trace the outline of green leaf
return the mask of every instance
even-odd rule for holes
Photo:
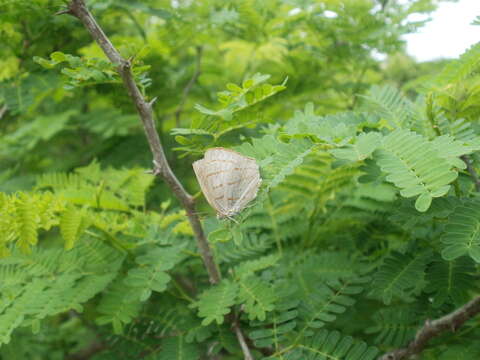
[[[233,92],[241,93],[243,91],[242,88],[237,85],[232,83],[228,83],[226,86],[227,89]]]
[[[431,258],[431,253],[427,251],[418,253],[412,256],[402,254],[395,252],[387,258],[374,275],[373,280],[371,293],[376,296],[380,297],[386,305],[390,304],[394,298],[398,298],[404,301],[412,301],[412,296],[422,290],[425,285],[424,276],[425,278],[425,269]]]
[[[165,272],[173,268],[174,265],[182,259],[181,251],[183,247],[181,244],[177,246],[172,246],[150,249],[148,254],[140,256],[136,258],[137,267],[130,269],[127,276],[124,280],[125,284],[131,287],[133,293],[137,293],[141,301],[147,300],[150,296],[152,291],[163,292],[172,277]]]
[[[459,59],[454,60],[444,67],[443,71],[439,74],[436,80],[440,84],[444,84],[456,82],[466,79],[470,75],[477,69],[480,67],[480,44],[478,43],[473,45],[461,55]]]
[[[21,195],[18,200],[16,207],[16,215],[18,223],[19,232],[19,236],[18,245],[23,252],[28,253],[31,251],[31,247],[37,243],[38,239],[37,222],[38,216],[33,205],[33,199],[26,195]]]
[[[375,325],[369,327],[365,329],[365,333],[370,334],[376,334],[375,340],[375,344],[386,346],[400,347],[409,342],[414,336],[419,324],[419,316],[413,308],[409,305],[407,306],[392,306],[387,308],[383,308],[379,310],[374,314],[373,318]]]
[[[184,336],[177,336],[165,339],[161,343],[161,350],[155,358],[155,359],[160,360],[199,360],[200,353],[197,344],[187,343],[185,340]]]
[[[217,243],[218,242],[226,242],[231,240],[232,238],[232,233],[229,229],[225,228],[222,227],[213,231],[208,234],[208,241],[213,244]]]
[[[273,310],[276,299],[277,300],[274,292],[270,284],[264,282],[257,277],[253,276],[241,279],[238,281],[239,289],[237,302],[242,306],[244,310],[248,315],[249,320],[253,320],[257,319],[261,321],[265,321],[267,313]]]
[[[480,263],[480,202],[476,200],[465,202],[465,205],[458,206],[451,214],[445,227],[445,232],[441,239],[443,245],[442,256],[445,260],[450,261],[465,255],[470,256],[475,262]]]
[[[54,62],[58,63],[63,62],[68,60],[67,55],[61,52],[57,52],[59,51],[51,53],[50,57]]]
[[[365,104],[368,108],[378,112],[382,117],[386,119],[391,127],[395,129],[401,129],[410,122],[414,116],[413,104],[399,92],[396,88],[386,85],[388,86],[372,86],[368,95],[362,96],[365,100],[366,104]]]
[[[419,196],[415,202],[415,207],[418,211],[423,212],[427,211],[429,208],[433,199],[431,194],[427,193],[424,193]],[[443,189],[440,193],[443,195]]]
[[[355,341],[351,336],[342,336],[340,332],[336,331],[330,331],[322,329],[311,338],[302,342],[299,346],[287,352],[286,357],[294,359],[321,359],[370,360],[374,360],[379,352],[377,348],[373,347],[368,347],[367,343]],[[280,360],[279,357],[274,359]]]
[[[84,214],[82,211],[78,211],[73,205],[68,205],[62,215],[60,219],[60,231],[65,242],[65,249],[68,250],[72,249],[79,237],[83,229],[82,224]]]
[[[421,211],[425,211],[429,208],[432,198],[442,196],[446,194],[451,186],[447,185],[457,178],[458,173],[452,169],[451,164],[444,158],[440,157],[438,152],[434,146],[426,139],[422,136],[406,130],[396,130],[384,138],[382,145],[375,153],[375,159],[380,168],[389,175],[385,179],[391,182],[401,189],[400,194],[406,198],[420,195],[416,203],[417,210]]]
[[[218,324],[222,324],[224,321],[224,316],[230,312],[238,293],[238,285],[228,280],[223,280],[220,284],[213,286],[202,293],[196,302],[190,306],[193,307],[198,308],[198,315],[203,318],[202,325],[206,326],[214,321]]]
[[[318,284],[316,288],[312,289],[306,289],[301,303],[299,309],[299,323],[301,319],[301,326],[298,334],[296,338],[298,340],[305,336],[310,336],[314,330],[323,327],[327,323],[335,321],[338,315],[343,313],[356,302],[353,296],[363,292],[364,285],[368,278],[355,278],[342,281],[332,281],[325,284]]]
[[[258,259],[244,262],[239,265],[235,268],[235,273],[237,277],[243,278],[248,277],[259,271],[275,266],[280,259],[280,255],[276,254],[264,256]]]
[[[330,151],[336,158],[341,159],[352,161],[352,162],[364,160],[372,154],[381,143],[381,134],[372,132],[365,134],[360,134],[357,138],[355,144],[351,145],[347,145],[343,148],[338,149],[334,149]]]
[[[436,260],[428,269],[427,278],[429,283],[426,290],[433,299],[433,306],[437,308],[447,303],[452,303],[458,307],[469,301],[469,293],[477,291],[478,285],[475,280],[475,263],[471,258],[464,256],[451,261],[446,261],[439,257]]]
[[[480,147],[477,145],[467,145],[463,142],[455,140],[454,138],[448,135],[443,135],[445,136],[436,137],[432,142],[433,147],[437,150],[438,155],[442,158],[448,161],[450,165],[456,167],[460,169],[466,169],[466,165],[464,161],[460,157],[460,156],[472,153],[474,151],[480,150]]]

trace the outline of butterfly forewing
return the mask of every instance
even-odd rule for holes
[[[209,203],[217,212],[220,217],[228,217],[234,215],[243,209],[256,195],[261,182],[258,166],[254,159],[246,157],[232,150],[221,148],[208,149],[205,155],[204,159],[194,162],[193,166],[203,192]]]
[[[201,188],[202,192],[210,205],[216,209],[214,198],[215,198],[215,194],[210,191],[210,187],[208,184],[208,170],[205,164],[207,162],[203,159],[197,161],[193,163],[193,168]]]
[[[228,190],[228,176],[234,167],[234,163],[221,159],[218,160],[214,159],[209,160],[205,159],[203,165],[205,168],[206,173],[205,180],[205,186],[207,190],[207,196],[211,198],[210,203],[214,209],[216,209],[219,214],[225,216],[228,212],[229,206],[228,197],[226,193]]]

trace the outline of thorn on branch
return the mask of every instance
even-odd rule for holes
[[[454,323],[452,323],[450,329],[452,332],[456,332],[458,328],[456,324]]]
[[[132,62],[131,61],[132,58],[130,58],[126,60],[124,59],[123,58],[121,65],[122,69],[127,70],[129,70],[131,67]]]
[[[161,169],[161,165],[155,160],[153,160],[154,167],[153,168],[151,171],[152,174],[156,176],[161,174],[162,173]]]
[[[154,97],[149,103],[148,101],[148,104],[151,108],[157,100],[157,97]]]

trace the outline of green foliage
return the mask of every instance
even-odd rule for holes
[[[238,284],[225,280],[220,284],[213,287],[200,294],[198,301],[193,305],[198,308],[198,315],[203,318],[202,325],[207,325],[214,321],[218,324],[222,324],[224,320],[224,316],[230,312],[230,308],[235,302],[238,290]]]
[[[198,121],[192,122],[192,128],[188,129],[184,128],[175,128],[171,130],[171,134],[174,135],[177,142],[183,146],[175,149],[190,152],[202,152],[207,146],[211,146],[218,142],[221,137],[237,132],[243,129],[256,127],[258,120],[252,119],[251,114],[236,114],[247,110],[251,112],[255,110],[250,108],[285,89],[286,80],[280,85],[272,85],[266,82],[271,76],[258,73],[251,78],[244,80],[241,87],[232,83],[227,84],[227,90],[218,93],[218,98],[221,103],[221,108],[218,110],[209,109],[197,103],[195,109],[206,116]]]
[[[252,276],[238,280],[239,290],[237,302],[243,306],[243,309],[248,316],[249,320],[253,320],[257,319],[263,322],[266,318],[266,314],[274,309],[276,298],[274,293],[269,284],[256,277]]]
[[[384,303],[388,305],[396,298],[401,298],[407,302],[412,301],[412,295],[418,294],[422,290],[425,285],[425,268],[431,257],[431,253],[427,252],[420,252],[413,256],[398,253],[394,253],[384,261],[374,276],[372,286],[372,291],[373,295],[382,299]]]
[[[433,307],[439,307],[446,303],[452,303],[456,305],[460,305],[468,301],[469,295],[471,292],[476,290],[476,284],[474,280],[474,276],[476,269],[473,261],[466,257],[461,257],[451,261],[445,261],[442,259],[437,259],[428,270],[427,277],[429,284],[426,291],[433,294]]]
[[[232,83],[226,84],[227,90],[219,93],[218,96],[223,108],[224,109],[215,111],[204,107],[198,104],[194,107],[203,114],[214,116],[218,116],[228,121],[232,119],[233,114],[255,104],[264,100],[269,97],[286,88],[284,85],[286,81],[281,85],[272,86],[270,83],[262,84],[270,78],[270,75],[264,75],[257,73],[250,79],[245,80],[242,84],[242,87]],[[219,135],[214,136],[218,137]]]
[[[138,315],[141,305],[141,301],[135,301],[135,297],[139,297],[137,293],[125,292],[125,284],[120,279],[111,285],[103,295],[101,301],[98,306],[98,311],[100,315],[96,320],[98,324],[102,325],[111,323],[115,334],[120,334],[123,330],[123,325],[129,323]]]
[[[30,255],[13,254],[10,258],[0,261],[0,275],[2,279],[2,295],[0,299],[0,318],[2,319],[0,329],[0,340],[1,344],[10,342],[12,331],[21,326],[37,326],[38,322],[48,316],[59,314],[72,309],[78,312],[82,312],[84,303],[106,288],[115,276],[123,260],[123,256],[117,251],[98,240],[88,239],[69,253],[59,249],[49,249],[35,251]]]
[[[50,188],[55,190],[56,194],[69,201],[75,204],[104,209],[127,211],[131,209],[145,206],[145,194],[153,180],[152,176],[148,174],[142,169],[133,169],[126,171],[111,169],[105,171],[101,171],[100,164],[93,162],[88,166],[76,169],[75,173],[71,174],[59,173],[48,173],[40,176],[37,182],[37,188],[40,189]]]
[[[414,206],[420,211],[425,211],[429,208],[433,198],[444,196],[450,188],[449,184],[456,179],[457,173],[452,169],[452,165],[444,158],[434,146],[419,135],[408,131],[394,131],[383,139],[382,147],[375,155],[376,160],[381,169],[389,175],[385,178],[403,190],[400,192],[403,197],[409,197],[418,196]],[[449,153],[448,148],[441,150]]]
[[[163,349],[159,353],[156,359],[163,360],[168,360],[172,359],[181,360],[194,360],[199,358],[199,352],[196,345],[190,343],[186,343],[182,336],[178,336],[173,338],[165,340],[162,345],[163,345]]]
[[[120,78],[116,72],[113,64],[109,61],[105,59],[101,59],[93,58],[85,59],[60,52],[53,52],[50,56],[50,60],[39,57],[34,57],[33,60],[42,66],[47,69],[52,69],[57,65],[66,62],[70,67],[63,68],[61,72],[69,78],[68,88],[72,88],[80,86],[86,86],[103,83],[120,83]]]
[[[92,359],[244,359],[232,322],[239,326],[255,359],[311,359],[366,360],[407,344],[426,320],[440,318],[471,300],[478,292],[480,241],[477,232],[480,205],[476,189],[480,167],[480,99],[479,44],[475,44],[458,59],[418,64],[404,52],[403,36],[424,24],[410,20],[435,10],[437,0],[388,1],[238,0],[232,1],[90,0],[87,5],[122,56],[130,62],[134,78],[147,101],[157,98],[152,110],[165,154],[180,182],[195,198],[199,217],[223,280],[212,285],[186,211],[165,182],[149,173],[151,156],[136,109],[115,69],[79,21],[70,16],[51,16],[66,6],[64,0],[0,1],[0,360],[76,359],[93,349]],[[230,148],[257,160],[263,183],[255,200],[233,219],[216,219],[201,195],[190,164],[210,147]],[[442,333],[421,355],[424,359],[477,359],[479,331],[476,321],[467,321],[459,331]],[[384,63],[376,59],[375,52],[388,56]]]
[[[447,65],[439,76],[439,81],[444,84],[453,83],[466,79],[474,72],[480,67],[480,44],[475,44],[469,49],[457,60],[452,61],[451,63]]]
[[[367,108],[371,108],[377,112],[378,112],[381,117],[386,120],[389,126],[394,129],[400,129],[408,126],[408,123],[412,121],[413,116],[413,105],[405,98],[401,94],[396,88],[389,86],[381,87],[375,86],[370,89],[370,93],[363,98],[366,100],[365,104]]]
[[[326,323],[334,321],[338,315],[343,313],[349,307],[353,305],[356,301],[350,296],[359,294],[363,289],[362,285],[366,279],[354,279],[356,280],[344,281],[338,283],[334,282],[330,284],[321,286],[313,290],[307,289],[308,293],[304,293],[304,299],[299,310],[300,325],[299,336],[311,336],[313,329],[324,327]]]
[[[150,296],[152,291],[163,292],[166,288],[171,277],[165,272],[171,269],[181,258],[180,252],[183,246],[177,246],[175,247],[170,247],[149,249],[148,253],[142,256],[138,256],[135,260],[138,266],[130,269],[124,281],[126,285],[134,289],[141,301],[147,300]]]
[[[418,326],[419,325],[418,316],[414,309],[403,307],[394,307],[382,309],[375,313],[374,318],[375,325],[369,328],[365,329],[365,332],[371,334],[376,334],[375,343],[379,345],[398,347],[401,346],[411,340],[414,336]]]
[[[441,240],[444,245],[442,255],[445,260],[450,261],[465,255],[469,256],[478,263],[480,262],[480,234],[478,233],[479,221],[479,205],[478,201],[471,201],[469,202],[457,207],[449,218],[445,228],[445,233]]]
[[[59,220],[57,213],[64,208],[63,202],[49,192],[33,194],[21,193],[11,195],[1,194],[0,201],[0,209],[2,215],[0,219],[0,227],[2,234],[0,255],[5,256],[10,254],[11,245],[14,244],[24,252],[29,252],[32,246],[36,245],[38,241],[38,231],[41,229],[49,230],[52,226],[57,225]]]
[[[324,329],[318,332],[314,337],[303,343],[289,353],[289,359],[299,359],[318,360],[327,358],[334,359],[356,360],[359,359],[375,359],[378,352],[377,348],[367,346],[364,342],[357,342],[350,336],[343,337],[338,331],[334,331],[330,332]],[[280,359],[283,357],[272,357],[275,359]]]
[[[274,311],[271,312],[265,321],[252,323],[253,330],[248,335],[254,342],[257,347],[268,347],[273,346],[276,351],[280,351],[282,343],[289,342],[293,330],[296,328],[297,324],[296,319],[298,315],[298,300],[292,299],[292,292],[287,290],[284,288],[277,288],[277,296],[280,300],[276,305]]]

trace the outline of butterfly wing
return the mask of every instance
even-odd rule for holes
[[[218,159],[206,156],[204,159],[197,161],[193,164],[194,170],[201,187],[202,191],[210,205],[216,210],[219,215],[226,216],[228,212],[228,207],[227,198],[225,194],[225,183],[228,175],[234,166],[233,162],[229,161],[225,161],[225,156]]]
[[[247,157],[232,150],[220,148],[215,148],[207,151],[206,157],[214,161],[225,164],[226,171],[222,174],[222,181],[225,198],[225,209],[228,216],[232,216],[242,210],[249,202],[255,198],[261,181],[259,173],[259,169],[255,159]]]
[[[202,192],[210,205],[215,209],[215,204],[214,197],[212,193],[208,184],[208,176],[207,178],[208,173],[205,164],[206,163],[205,159],[200,159],[202,160],[195,161],[192,165],[196,176],[201,188]]]
[[[221,148],[211,148],[205,154],[204,159],[194,162],[193,167],[196,175],[201,187],[202,191],[210,205],[214,208],[221,217],[231,216],[240,211],[256,196],[261,181],[258,166],[254,159],[246,157],[232,150]]]
[[[248,203],[256,197],[261,182],[258,165],[256,163],[253,159],[246,158],[236,164],[236,170],[233,174],[232,178],[226,183],[230,185],[228,189],[227,200],[229,201],[228,205],[232,215],[237,213],[244,209]]]

